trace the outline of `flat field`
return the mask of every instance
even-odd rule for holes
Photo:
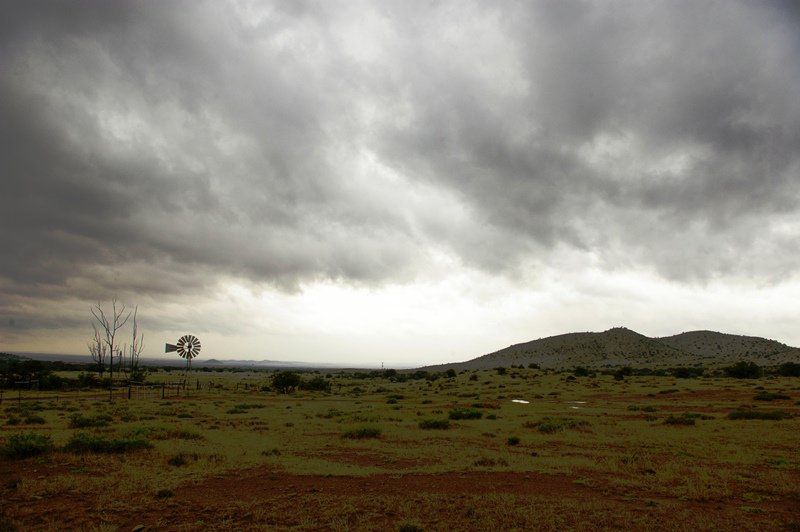
[[[331,391],[284,394],[260,389],[269,383],[270,373],[200,373],[192,377],[204,385],[212,379],[219,387],[170,398],[106,399],[79,397],[79,393],[41,394],[38,400],[17,401],[17,393],[6,393],[0,408],[0,529],[131,530],[142,524],[148,529],[446,530],[577,529],[709,529],[800,530],[800,378],[777,377],[756,379],[647,377],[633,376],[620,381],[608,376],[569,378],[569,374],[510,368],[504,375],[492,370],[463,372],[451,379],[395,381],[333,373]]]

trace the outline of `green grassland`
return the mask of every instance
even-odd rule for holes
[[[195,374],[203,386],[179,397],[111,400],[80,398],[82,392],[22,394],[40,399],[17,401],[17,395],[7,393],[0,407],[0,442],[6,454],[0,461],[0,527],[114,529],[142,523],[158,528],[227,527],[375,529],[420,529],[665,527],[670,529],[727,527],[774,529],[800,525],[800,378],[780,377],[749,379],[632,376],[619,380],[609,375],[578,377],[533,369],[511,369],[502,375],[493,370],[465,371],[451,378],[397,382],[384,378],[357,378],[343,373],[330,374],[331,391],[278,393],[271,389],[268,372]],[[330,493],[281,494],[266,499],[237,496],[213,485],[234,475],[253,483],[263,477],[280,486],[283,479],[371,479],[432,478],[443,485],[403,495],[392,492],[352,493],[335,486]],[[485,475],[484,479],[507,479],[512,485],[482,494],[450,493],[447,479],[469,479],[458,475]],[[193,490],[206,490],[219,511],[187,518],[180,502]],[[567,482],[561,498],[551,501],[546,494],[549,480]],[[528,474],[530,484],[542,483],[541,495],[516,488]],[[150,381],[174,380],[175,374],[158,373]],[[39,447],[27,439],[33,434],[45,437]]]

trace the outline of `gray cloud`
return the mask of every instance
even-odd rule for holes
[[[800,43],[797,12],[790,3],[686,2],[577,2],[495,3],[365,3],[295,2],[266,5],[246,3],[6,2],[1,9],[0,177],[0,289],[6,298],[101,298],[113,293],[180,293],[210,287],[222,276],[241,277],[293,290],[301,282],[329,278],[374,285],[424,275],[435,250],[445,249],[470,266],[508,275],[529,263],[544,263],[558,247],[591,250],[607,268],[645,267],[682,282],[734,275],[772,282],[797,271],[800,224]]]

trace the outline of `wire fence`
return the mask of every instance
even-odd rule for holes
[[[44,401],[58,402],[65,400],[105,400],[109,401],[120,400],[151,400],[193,396],[202,392],[221,391],[222,387],[211,382],[202,383],[198,380],[194,381],[186,380],[182,381],[153,383],[137,383],[133,382],[126,385],[117,385],[105,390],[96,389],[81,390],[42,391],[32,387],[24,388],[20,386],[8,389],[0,389],[0,406],[4,404]]]

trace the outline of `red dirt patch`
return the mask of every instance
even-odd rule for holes
[[[394,470],[406,470],[437,463],[433,460],[423,460],[407,458],[399,458],[379,453],[356,449],[347,449],[345,450],[331,450],[315,452],[301,453],[293,453],[294,455],[303,457],[316,458],[331,462],[349,464],[367,467],[375,467]]]

